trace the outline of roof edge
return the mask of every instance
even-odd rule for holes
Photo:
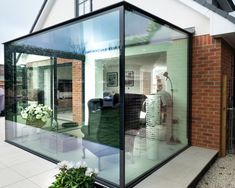
[[[36,24],[37,24],[40,17],[48,1],[49,0],[44,0],[44,1],[40,9],[34,22],[29,32],[30,33],[32,33],[34,30],[36,26]]]
[[[11,40],[4,42],[1,44],[6,44],[17,41],[18,40],[23,39],[27,37],[36,35],[37,34],[42,33],[51,29],[55,28],[71,23],[79,20],[83,20],[88,18],[99,14],[105,12],[111,11],[114,9],[116,9],[123,6],[124,7],[127,9],[130,8],[150,18],[158,20],[161,24],[165,24],[188,35],[193,35],[192,33],[186,30],[167,21],[159,17],[145,11],[140,8],[133,5],[132,4],[125,1],[122,1],[117,3],[97,10],[86,14],[75,18],[70,19],[60,23],[50,26],[45,28],[28,34]]]
[[[214,12],[219,15],[225,18],[234,24],[235,24],[235,17],[234,17],[230,15],[229,14],[229,13],[216,7],[215,6],[210,4],[204,0],[192,0],[203,6]]]

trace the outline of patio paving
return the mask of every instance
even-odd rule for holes
[[[54,180],[54,175],[58,173],[58,169],[57,169],[55,164],[34,155],[30,153],[5,142],[4,141],[5,137],[4,118],[0,116],[0,188],[48,188]],[[173,188],[187,188],[194,179],[201,171],[208,162],[216,155],[217,151],[213,150],[196,147],[190,147],[161,168],[157,171],[135,186],[135,188]],[[205,183],[201,183],[201,187],[197,188],[204,188]],[[234,173],[230,177],[235,177]],[[224,167],[219,166],[220,169]]]
[[[4,118],[0,116],[0,188],[48,188],[54,180],[54,176],[58,171],[55,164],[34,155],[28,152],[18,148],[5,142],[4,143],[5,135]]]

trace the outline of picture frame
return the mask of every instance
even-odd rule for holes
[[[134,71],[125,71],[125,86],[128,87],[133,87],[134,85]]]
[[[107,87],[117,87],[118,85],[118,73],[116,72],[107,72],[107,80],[106,78],[107,82]]]

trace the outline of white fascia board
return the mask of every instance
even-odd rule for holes
[[[47,18],[50,13],[50,12],[52,9],[55,2],[55,0],[48,0],[45,7],[44,8],[37,22],[33,31],[33,32],[36,31],[43,29],[44,23],[46,22]]]
[[[235,32],[235,24],[231,22],[225,18],[215,13],[213,13],[212,15],[211,13],[210,24],[210,33],[212,36],[215,35],[219,35],[229,33]]]

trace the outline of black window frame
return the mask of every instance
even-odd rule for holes
[[[92,12],[93,8],[92,4],[93,6],[93,0],[75,0],[75,17],[78,17],[86,14]],[[85,12],[85,7],[86,3],[87,3],[90,2],[90,8],[89,12]],[[81,13],[79,10],[80,6],[84,7],[83,8],[83,12]]]

